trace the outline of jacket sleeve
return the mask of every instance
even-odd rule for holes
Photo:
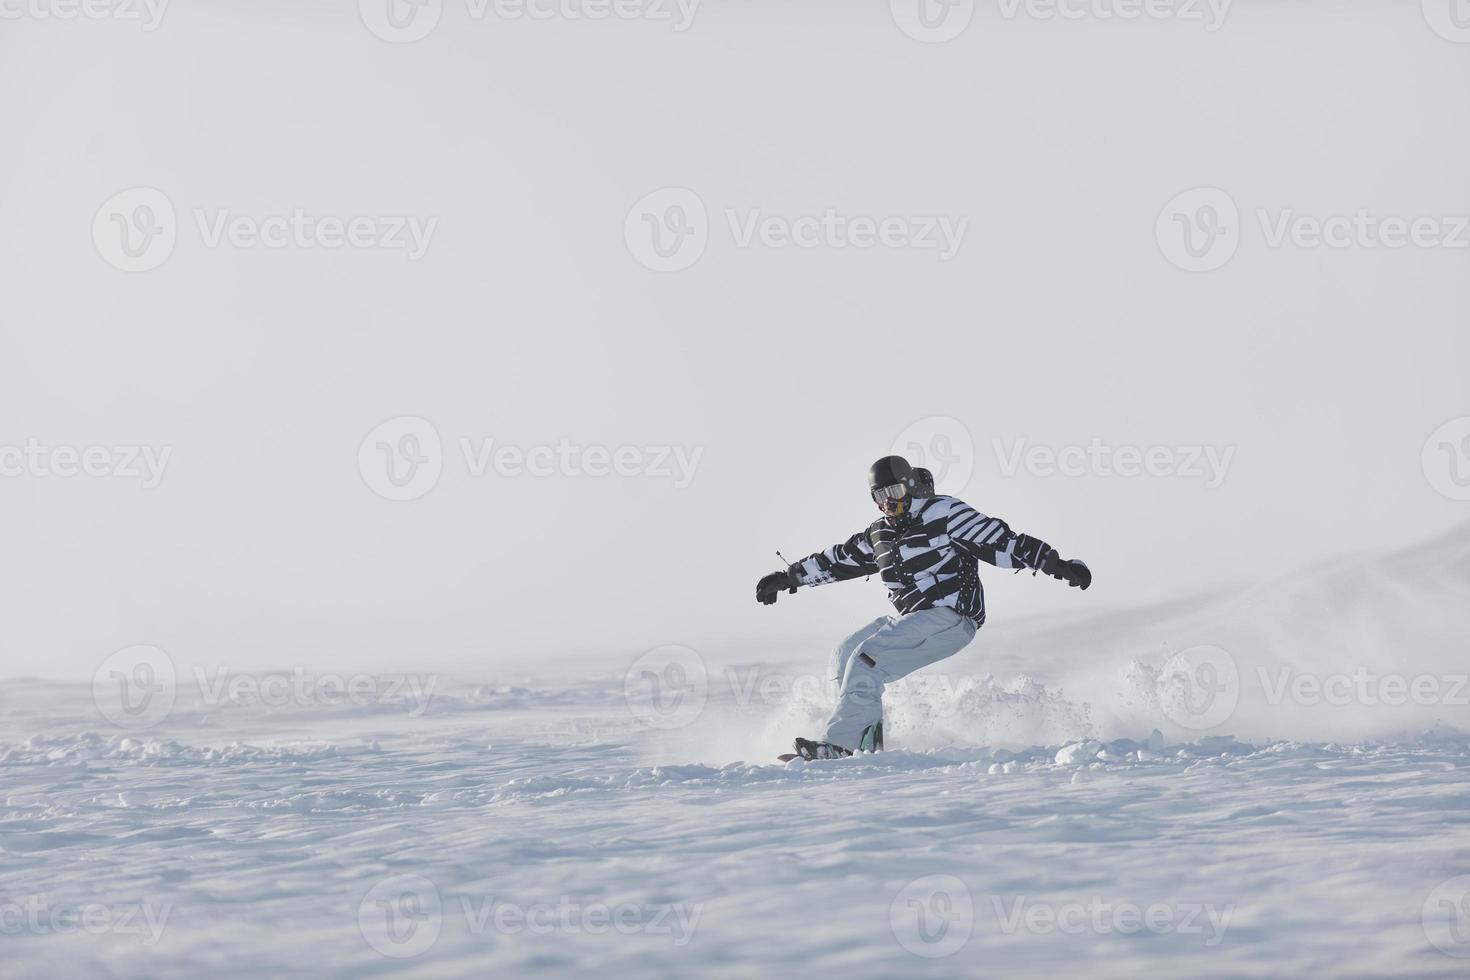
[[[789,570],[800,586],[816,586],[871,575],[878,571],[875,553],[865,530],[852,536],[845,541],[813,554],[794,563]]]
[[[1003,569],[1031,569],[1054,575],[1060,563],[1058,553],[1045,542],[1032,536],[1013,532],[1004,521],[984,515],[962,501],[954,499],[947,523],[948,533],[953,546],[962,552]]]

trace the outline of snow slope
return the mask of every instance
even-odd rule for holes
[[[391,697],[363,706],[319,701],[214,703],[187,685],[170,717],[145,731],[122,732],[99,718],[91,687],[18,679],[0,689],[0,976],[479,976],[498,970],[554,976],[948,975],[1449,977],[1470,975],[1470,692],[1450,693],[1464,671],[1470,534],[1464,530],[1401,552],[1330,563],[1233,596],[1046,624],[990,624],[961,656],[894,689],[886,754],[786,767],[767,760],[822,713],[824,650],[788,663],[717,663],[686,650],[511,678],[438,678],[429,702]],[[1272,692],[1283,665],[1297,678],[1365,677],[1339,705]],[[1234,689],[1200,699],[1200,664],[1235,667]],[[1395,676],[1436,698],[1391,704]],[[1190,659],[1195,644],[1226,652],[1229,661]]]

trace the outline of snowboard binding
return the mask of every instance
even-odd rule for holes
[[[796,752],[778,756],[779,761],[787,762],[798,757],[807,761],[811,761],[849,757],[853,755],[853,751],[832,743],[817,741],[799,737],[794,740],[793,746]],[[859,739],[859,752],[877,752],[883,749],[882,721],[864,728]]]

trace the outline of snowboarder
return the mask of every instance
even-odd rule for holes
[[[1091,573],[1083,561],[1062,559],[1055,549],[1036,537],[1014,533],[1003,521],[984,515],[959,499],[934,493],[932,474],[898,456],[886,456],[871,465],[868,480],[872,498],[884,516],[851,538],[760,578],[756,593],[761,604],[775,604],[779,592],[879,574],[899,615],[879,617],[842,641],[833,653],[828,676],[837,684],[837,704],[820,739],[795,738],[795,754],[807,759],[833,758],[882,749],[882,694],[886,684],[955,654],[969,643],[985,619],[984,595],[977,568],[978,559],[1006,569],[1039,571],[1085,590],[1091,583]]]

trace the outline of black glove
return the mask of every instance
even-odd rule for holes
[[[1028,567],[1066,582],[1073,587],[1078,587],[1084,590],[1090,586],[1092,578],[1089,568],[1081,560],[1064,560],[1055,549],[1043,541],[1025,534],[1019,534],[1017,538],[1015,552]]]
[[[1080,560],[1074,559],[1060,562],[1056,571],[1051,573],[1071,586],[1086,590],[1092,582],[1092,575],[1087,565]]]
[[[763,604],[775,604],[780,590],[785,589],[791,594],[795,594],[798,587],[795,577],[789,571],[778,571],[766,575],[759,580],[756,591],[756,598]]]

